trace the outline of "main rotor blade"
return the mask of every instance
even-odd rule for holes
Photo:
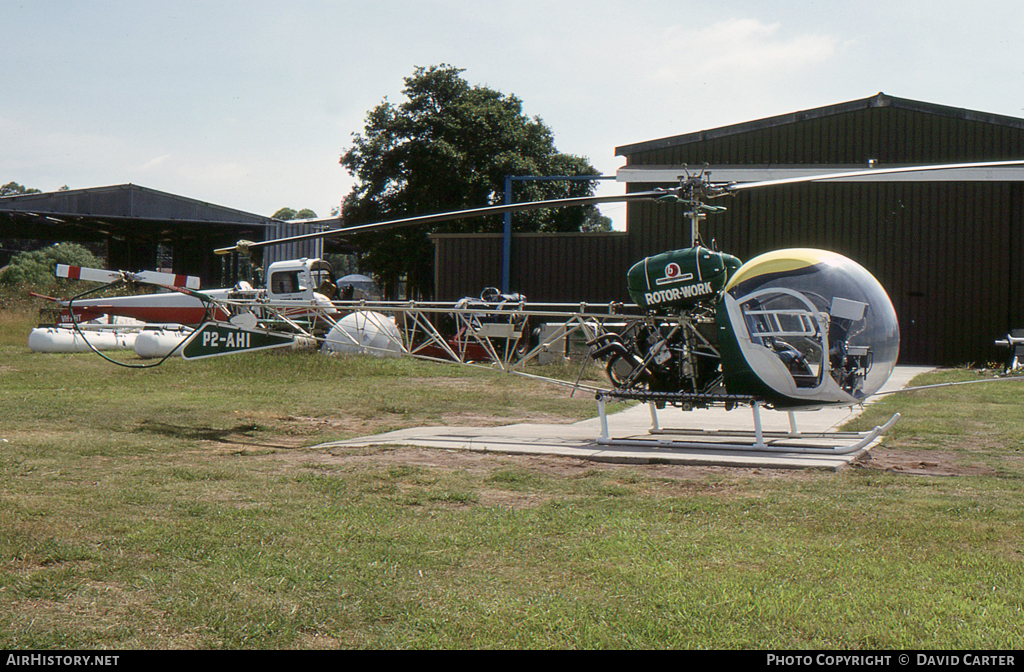
[[[648,200],[666,196],[671,192],[667,190],[654,190],[620,195],[579,197],[489,206],[479,208],[417,216],[323,231],[258,242],[248,242],[225,248],[219,248],[213,251],[220,255],[229,254],[244,247],[250,250],[277,244],[289,243],[335,236],[346,236],[350,234],[372,232],[407,226],[436,223],[504,213],[539,209],[589,205],[601,203],[622,202],[637,200]],[[304,220],[309,223],[341,222],[341,218],[331,219]]]
[[[919,166],[908,166],[888,168],[881,168],[817,175],[742,183],[733,183],[720,186],[726,193],[771,186],[794,184],[862,177],[904,173],[945,170],[988,168],[1024,165],[1024,160],[1007,160],[1005,161],[979,162],[954,164],[939,164]]]

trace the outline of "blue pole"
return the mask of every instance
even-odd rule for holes
[[[503,248],[502,267],[502,284],[501,291],[508,294],[510,285],[510,269],[512,226],[512,213],[507,211],[504,215]],[[509,206],[512,202],[512,175],[507,175],[505,179],[504,196],[504,203]]]
[[[595,176],[591,175],[577,176],[519,176],[505,175],[504,205],[512,205],[512,186],[513,180],[518,181],[591,181],[615,179],[615,176]],[[501,291],[509,294],[512,229],[512,212],[506,212],[503,217],[504,226],[503,239],[502,268],[502,284]]]

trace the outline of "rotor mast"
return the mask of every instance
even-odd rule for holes
[[[700,211],[698,207],[694,207],[685,214],[690,219],[690,233],[691,240],[690,247],[695,247],[699,245],[701,240],[700,235],[700,223],[707,217],[704,213]]]
[[[679,176],[680,183],[679,187],[673,190],[677,199],[686,204],[689,209],[683,214],[690,221],[690,247],[696,247],[701,243],[700,228],[701,222],[706,219],[707,211],[716,212],[724,211],[724,208],[706,205],[701,198],[705,196],[714,197],[710,180],[710,173],[705,165],[699,173],[692,175],[684,164],[685,175]]]

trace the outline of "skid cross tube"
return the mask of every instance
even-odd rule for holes
[[[865,432],[802,432],[797,429],[794,411],[789,412],[790,431],[765,431],[762,425],[760,412],[763,401],[747,395],[670,393],[639,391],[614,390],[598,392],[596,396],[600,421],[601,434],[596,442],[600,445],[676,449],[692,449],[826,455],[847,455],[863,450],[875,444],[900,419],[900,414],[895,414],[885,423]],[[747,404],[752,409],[754,432],[739,430],[698,430],[663,428],[657,416],[658,406],[672,405],[687,409],[699,407],[734,405]],[[611,438],[606,405],[607,400],[634,400],[649,403],[651,417],[651,427],[647,433],[652,437]],[[674,435],[679,438],[653,438]]]

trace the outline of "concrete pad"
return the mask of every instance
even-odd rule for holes
[[[421,427],[323,444],[319,448],[401,445],[444,449],[529,455],[557,455],[597,461],[639,464],[649,463],[770,468],[817,468],[835,470],[847,465],[880,441],[880,436],[854,452],[844,453],[845,448],[860,440],[849,433],[837,432],[836,428],[860,414],[862,408],[828,408],[794,414],[802,437],[791,436],[789,413],[761,410],[761,419],[767,450],[757,450],[738,448],[739,439],[753,432],[753,415],[746,406],[728,412],[720,408],[684,411],[670,407],[656,412],[661,432],[652,435],[652,413],[645,403],[608,416],[610,438],[623,444],[603,445],[598,442],[601,432],[600,418],[569,424],[520,424],[497,427]],[[898,367],[882,391],[902,389],[913,377],[930,369],[926,367]],[[825,445],[836,448],[827,452],[812,452]]]

